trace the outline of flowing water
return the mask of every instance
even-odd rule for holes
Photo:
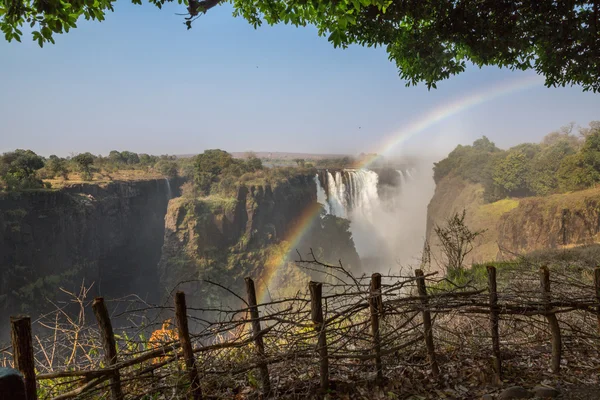
[[[350,227],[357,251],[363,260],[372,260],[383,273],[400,265],[413,264],[418,260],[423,247],[425,232],[427,203],[433,192],[433,182],[431,177],[414,168],[401,170],[388,170],[385,180],[381,180],[378,172],[366,169],[348,169],[333,171],[320,171],[315,177],[317,188],[317,201],[322,204],[327,213],[350,220]]]
[[[173,196],[172,197],[172,192],[170,182],[168,178],[165,178],[167,190],[167,199],[170,200]]]

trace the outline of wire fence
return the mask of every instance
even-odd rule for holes
[[[69,311],[63,307],[35,322],[47,334],[33,335],[30,319],[26,317],[11,317],[12,345],[1,352],[0,365],[16,367],[24,374],[29,392],[42,399],[99,398],[125,399],[164,398],[243,398],[255,396],[283,398],[303,398],[322,395],[331,391],[350,392],[359,387],[401,386],[409,391],[415,383],[448,381],[461,372],[451,360],[476,363],[476,359],[485,360],[469,378],[480,384],[493,384],[524,369],[538,368],[554,375],[576,370],[597,369],[598,365],[590,365],[600,348],[600,268],[583,270],[515,268],[497,270],[490,265],[487,269],[487,282],[468,282],[461,284],[418,270],[408,276],[374,274],[370,277],[355,277],[340,267],[331,271],[324,283],[313,282],[292,297],[258,303],[253,279],[246,278],[246,293],[241,295],[219,285],[225,294],[238,300],[240,307],[195,308],[187,305],[184,292],[175,293],[171,305],[151,306],[133,298],[110,302],[100,298],[87,301],[88,288],[73,294]],[[470,390],[456,384],[454,391]]]

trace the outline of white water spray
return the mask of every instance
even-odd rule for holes
[[[317,188],[317,202],[323,206],[326,213],[330,214],[330,208],[327,199],[327,195],[321,184],[319,180],[319,176],[317,173],[314,178],[315,183]]]
[[[167,200],[170,200],[172,197],[172,192],[170,182],[168,178],[165,178],[167,190]]]
[[[397,268],[399,263],[404,265],[414,263],[418,258],[422,249],[425,233],[427,204],[433,192],[434,185],[430,175],[421,173],[419,169],[396,170],[398,174],[395,185],[385,181],[380,185],[378,173],[372,170],[360,169],[348,169],[334,172],[324,171],[315,177],[318,202],[324,205],[326,212],[335,216],[349,219],[351,223],[350,227],[357,251],[363,260],[373,259],[382,273]],[[379,190],[382,184],[384,190]],[[374,268],[373,264],[368,267]]]

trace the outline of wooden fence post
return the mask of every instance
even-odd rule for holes
[[[326,338],[326,332],[323,315],[322,306],[322,285],[323,284],[311,281],[309,285],[311,300],[311,319],[315,326],[315,330],[319,332],[318,339],[318,349],[320,360],[320,381],[321,391],[325,394],[329,388],[328,352]]]
[[[497,291],[496,268],[493,266],[487,266],[488,282],[490,309],[490,327],[492,339],[492,349],[493,353],[496,384],[500,384],[502,377],[502,366],[500,349],[499,326],[499,321],[498,298]]]
[[[117,355],[115,339],[111,321],[106,306],[102,297],[99,297],[94,299],[92,306],[102,337],[102,341],[105,355],[105,361],[108,367],[109,367],[117,363]],[[119,370],[115,370],[110,379],[111,395],[112,400],[123,400],[124,398],[121,387],[120,376]]]
[[[560,369],[562,343],[561,342],[561,336],[559,324],[556,315],[552,312],[550,304],[551,299],[550,296],[550,279],[548,267],[544,266],[540,268],[540,278],[542,299],[544,304],[544,314],[549,324],[552,336],[552,369],[553,373],[558,374]]]
[[[189,333],[186,301],[184,292],[178,291],[175,296],[176,318],[179,339],[183,352],[185,362],[189,377],[191,389],[192,397],[195,400],[202,400],[202,393],[200,384],[200,380],[197,369],[195,357],[193,351]]]
[[[265,358],[264,342],[262,336],[260,336],[261,326],[259,319],[259,313],[257,305],[257,301],[254,282],[250,277],[246,277],[245,279],[248,302],[252,324],[252,328],[255,339],[254,339],[259,359],[259,367],[261,378],[263,395],[268,397],[271,391],[271,387],[268,368],[267,364],[263,362]]]
[[[377,273],[373,273],[371,278],[369,302],[371,318],[371,329],[373,337],[377,378],[377,383],[380,387],[383,383],[383,373],[381,357],[381,347],[380,332],[379,315],[383,313],[383,306],[381,290],[381,274]]]
[[[600,304],[600,266],[597,266],[594,271],[594,282],[595,288],[596,302]],[[600,305],[598,305],[597,310],[598,331],[600,335]]]
[[[32,340],[31,318],[27,316],[15,316],[10,318],[11,326],[11,335],[13,351],[14,366],[23,374],[25,380],[26,400],[37,400],[37,392],[35,372],[35,364]]]
[[[422,270],[418,269],[414,271],[417,278],[418,291],[423,308],[422,315],[424,327],[424,332],[425,342],[433,376],[436,377],[439,375],[439,368],[436,359],[433,337],[431,317],[430,311],[428,309],[428,300],[424,274]]]

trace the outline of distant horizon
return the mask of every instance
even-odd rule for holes
[[[307,158],[318,159],[342,157],[356,157],[361,155],[374,154],[381,156],[387,159],[410,158],[419,157],[419,155],[411,152],[387,156],[380,152],[361,151],[352,153],[310,152],[271,151],[257,150],[231,151],[225,148],[215,147],[210,147],[202,149],[197,152],[175,153],[157,153],[142,151],[138,151],[134,148],[122,148],[116,147],[104,152],[97,152],[90,150],[86,150],[79,152],[69,151],[68,154],[62,153],[43,153],[27,147],[22,146],[9,149],[0,148],[0,154],[17,150],[17,149],[30,150],[43,157],[47,158],[52,155],[56,155],[60,157],[67,158],[80,153],[88,152],[96,156],[107,157],[111,151],[130,151],[139,154],[146,154],[156,156],[173,156],[179,158],[186,158],[193,157],[207,150],[217,149],[225,151],[232,155],[235,158],[242,158],[249,153],[254,153],[260,158],[267,158],[272,155],[281,158]],[[496,139],[488,134],[483,133],[471,140],[467,140],[463,142],[456,142],[446,153],[441,155],[444,157],[458,145],[470,145],[478,138],[486,136],[500,148],[505,150],[523,143],[538,143],[548,134],[559,131],[563,127],[567,126],[572,123],[574,124],[574,130],[573,135],[577,136],[577,129],[587,127],[590,122],[600,120],[600,112],[597,119],[594,119],[582,124],[575,121],[571,121],[559,126],[552,130],[541,135],[538,139],[517,141],[509,146],[505,146],[499,145]]]

